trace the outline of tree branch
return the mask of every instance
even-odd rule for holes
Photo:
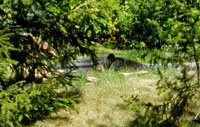
[[[97,0],[92,0],[90,1],[89,1],[80,5],[74,9],[69,12],[67,12],[61,15],[60,17],[62,17],[68,15],[77,11],[81,8],[90,4],[96,1]]]

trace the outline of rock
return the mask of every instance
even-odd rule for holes
[[[138,76],[143,75],[148,73],[148,71],[140,71],[136,73],[138,74],[136,75],[140,75]]]
[[[94,83],[98,81],[98,79],[94,77],[87,77],[87,81],[91,83],[94,82]]]
[[[129,76],[135,74],[133,73],[121,73],[121,75],[125,76]]]

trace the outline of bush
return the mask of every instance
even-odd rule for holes
[[[35,120],[44,118],[50,114],[50,113],[58,111],[60,108],[64,109],[68,111],[72,109],[73,105],[77,103],[78,96],[74,96],[66,98],[58,96],[58,92],[57,94],[54,89],[57,88],[56,85],[50,84],[31,84],[31,86],[28,90],[24,90],[20,87],[18,86],[23,83],[22,82],[14,84],[5,90],[1,90],[0,93],[0,110],[1,108],[0,117],[0,126],[5,127],[9,127],[7,126],[14,127],[20,127],[24,125],[30,124],[35,121]]]

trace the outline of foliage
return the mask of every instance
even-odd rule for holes
[[[158,89],[161,95],[165,97],[161,104],[154,104],[141,101],[135,97],[129,98],[128,103],[132,105],[133,111],[138,111],[137,113],[139,114],[135,121],[138,126],[161,126],[159,127],[168,126],[178,127],[183,126],[190,126],[191,119],[187,119],[186,115],[192,111],[188,108],[193,101],[195,96],[199,97],[198,93],[199,83],[199,46],[199,36],[200,20],[199,1],[181,1],[177,0],[167,1],[163,0],[155,1],[153,0],[148,2],[144,0],[139,2],[140,4],[141,12],[145,10],[147,15],[151,14],[151,17],[146,17],[145,22],[144,30],[149,32],[146,32],[152,35],[145,35],[143,39],[155,42],[161,44],[161,49],[168,52],[165,54],[160,54],[157,49],[153,54],[152,60],[156,63],[156,62],[161,61],[163,65],[165,65],[170,62],[171,63],[179,63],[178,67],[179,67],[181,71],[176,78],[171,78],[168,76],[165,77],[160,71],[158,71],[161,78],[158,83]],[[189,61],[189,66],[194,62],[195,66],[194,68],[195,75],[188,75],[191,68],[186,65]],[[154,5],[154,9],[150,8]],[[152,52],[155,50],[149,50]]]
[[[8,29],[9,28],[5,28],[1,31],[0,32],[0,83],[1,85],[5,84],[8,77],[6,75],[7,69],[10,65],[11,64],[16,64],[17,62],[13,60],[10,59],[9,51],[16,51],[17,49],[13,47],[13,45],[7,41],[10,39],[8,38],[14,34],[10,33],[5,33]]]
[[[145,0],[126,0],[122,2],[118,1],[115,2],[115,9],[111,10],[113,14],[111,15],[112,19],[112,24],[114,24],[113,28],[109,34],[103,37],[109,36],[107,37],[108,45],[113,44],[115,48],[128,49],[143,49],[147,47],[150,48],[160,48],[167,43],[166,40],[169,39],[170,33],[171,25],[176,24],[176,20],[180,20],[186,18],[181,14],[188,13],[192,11],[195,13],[196,10],[191,10],[188,8],[192,8],[197,5],[191,6],[190,5],[185,9],[182,3],[191,4],[195,2],[195,1],[186,2],[186,1],[181,2],[177,0],[170,1],[166,0],[153,0],[149,1]],[[190,18],[190,22],[193,22],[194,20]],[[188,12],[185,11],[188,9]]]
[[[18,62],[14,60],[10,59],[10,52],[13,51],[19,51],[19,50],[15,48],[12,44],[8,42],[10,37],[14,35],[15,34],[5,32],[8,31],[8,28],[6,28],[1,31],[0,32],[0,62],[0,117],[0,126],[5,127],[10,126],[14,127],[19,126],[21,127],[25,124],[29,124],[37,119],[40,119],[49,114],[56,111],[61,108],[63,108],[67,110],[71,110],[72,106],[76,103],[77,103],[78,96],[64,97],[60,96],[59,94],[55,92],[55,89],[64,88],[62,87],[57,85],[61,83],[52,79],[53,80],[47,79],[49,80],[41,84],[29,84],[31,85],[25,87],[25,81],[20,81],[14,84],[9,84],[9,80],[14,77],[11,76],[13,75],[7,74],[7,73],[12,70],[12,65],[16,65]]]
[[[114,24],[114,28],[110,33],[110,38],[107,40],[108,42],[107,46],[108,45],[113,45],[113,47],[123,49],[132,49],[136,47],[136,42],[135,38],[133,38],[135,35],[133,28],[134,24],[136,24],[138,23],[133,20],[137,17],[137,14],[132,12],[133,7],[132,7],[128,1],[120,2],[119,0],[118,3],[116,2],[117,3],[114,10],[113,9],[112,23]]]
[[[163,37],[158,31],[157,29],[159,29],[157,26],[156,22],[152,23],[148,22],[151,21],[157,21],[162,25],[166,22],[168,17],[171,17],[167,14],[170,9],[164,6],[169,3],[168,2],[167,0],[160,0],[158,1],[154,0],[150,1],[142,0],[133,0],[135,1],[129,0],[126,0],[122,1],[109,2],[108,1],[107,6],[111,9],[106,12],[109,13],[111,20],[106,20],[111,27],[109,27],[109,32],[104,33],[100,32],[98,36],[100,43],[103,39],[103,44],[108,46],[110,45],[113,47],[123,49],[142,49],[147,47],[152,48],[160,48],[163,44],[165,39]]]
[[[28,90],[23,90],[19,85],[23,82],[19,82],[11,86],[5,90],[1,90],[0,95],[0,106],[1,110],[0,115],[0,126],[5,127],[9,126],[14,127],[20,127],[24,125],[25,124],[30,124],[30,123],[35,121],[35,120],[43,118],[49,114],[53,112],[56,112],[58,109],[63,108],[67,110],[71,110],[72,106],[73,105],[77,103],[78,96],[74,96],[66,98],[60,97],[58,95],[55,91],[54,89],[57,88],[56,84],[49,84],[45,83],[41,84],[31,84],[31,85]]]

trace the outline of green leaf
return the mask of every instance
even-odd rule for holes
[[[31,120],[30,116],[26,113],[24,116],[28,118],[30,120]]]
[[[20,115],[18,120],[20,123],[23,119],[23,115]]]

